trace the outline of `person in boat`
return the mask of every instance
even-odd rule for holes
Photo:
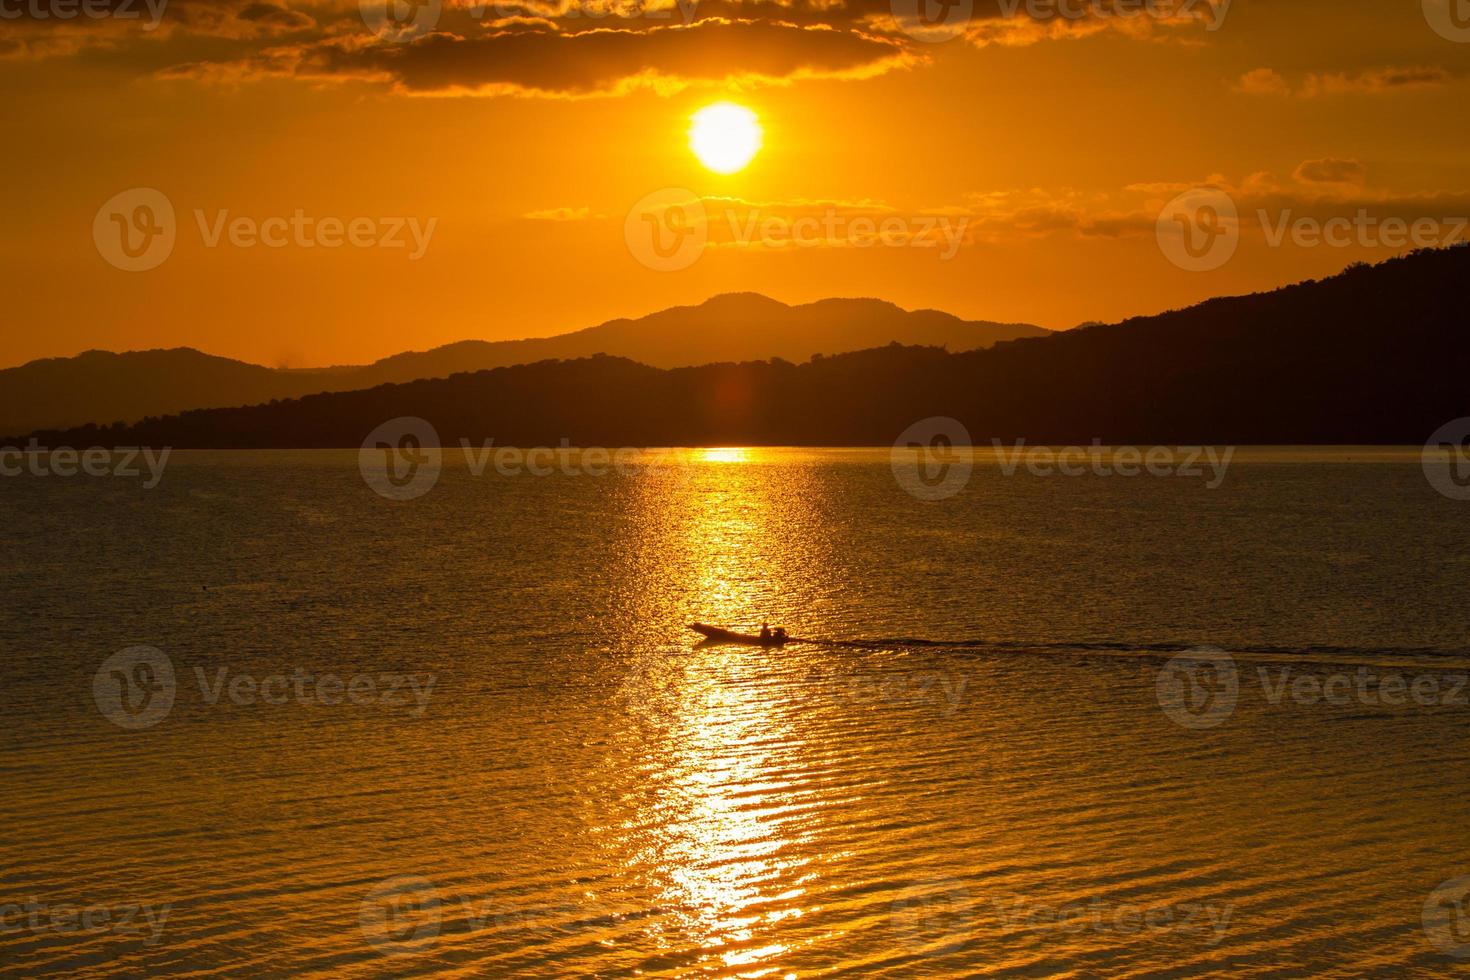
[[[771,640],[772,634],[767,622],[763,621],[760,632],[760,640],[764,642]]]
[[[777,626],[772,633],[772,639],[777,643],[784,643],[787,639],[787,633],[785,629]]]

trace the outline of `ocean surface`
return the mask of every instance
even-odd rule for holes
[[[592,474],[480,471],[451,450],[422,496],[389,500],[357,452],[173,453],[156,487],[141,477],[0,477],[0,678],[5,720],[0,768],[0,972],[7,976],[1062,977],[1463,975],[1470,966],[1470,504],[1434,490],[1415,450],[1238,450],[1222,477],[1036,473],[979,451],[962,482],[926,470],[916,493],[885,450],[692,450]],[[764,619],[807,641],[782,648],[695,645],[690,621],[756,630]]]

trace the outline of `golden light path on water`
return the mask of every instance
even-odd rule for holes
[[[809,860],[805,842],[781,834],[789,816],[804,811],[805,777],[780,771],[787,759],[809,752],[804,739],[771,710],[757,685],[727,683],[727,670],[740,671],[742,658],[721,647],[709,647],[700,655],[726,667],[713,673],[673,673],[680,680],[662,695],[655,733],[646,746],[651,765],[664,771],[667,783],[660,800],[662,830],[647,844],[634,832],[623,844],[635,853],[634,866],[652,874],[660,904],[679,910],[668,950],[694,947],[719,951],[719,961],[742,976],[766,976],[788,947],[782,942],[766,942],[778,922],[802,915],[805,892],[801,870]],[[676,529],[672,565],[687,572],[679,586],[688,596],[697,596],[708,620],[724,623],[755,623],[761,597],[791,591],[779,564],[759,576],[762,588],[756,590],[748,560],[779,532],[773,511],[791,500],[772,501],[757,471],[739,465],[752,458],[749,449],[727,448],[699,451],[697,461],[708,466],[696,477],[677,469],[677,493],[652,483],[646,498],[648,524]],[[687,652],[677,647],[665,652],[677,660]]]

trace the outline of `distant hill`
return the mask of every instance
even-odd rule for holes
[[[546,362],[247,408],[193,412],[136,426],[43,434],[43,444],[199,447],[357,447],[378,424],[398,416],[420,416],[432,422],[443,441],[495,439],[497,445],[661,446],[739,444],[888,445],[912,422],[935,415],[961,419],[976,441],[1025,439],[1032,443],[1201,444],[1420,444],[1445,421],[1470,414],[1470,290],[1470,248],[1415,254],[1262,294],[1215,300],[1188,309],[961,353],[898,345],[793,364],[781,360],[663,370],[612,357]]]
[[[568,359],[605,353],[664,368],[775,357],[802,362],[817,354],[837,354],[896,342],[965,351],[988,347],[998,341],[1045,335],[1050,331],[1030,324],[968,321],[934,310],[906,311],[891,303],[869,299],[831,299],[792,307],[756,293],[719,295],[698,306],[676,307],[636,319],[618,319],[576,332],[548,338],[498,342],[466,341],[427,351],[399,354],[362,369],[353,377],[355,388],[551,359]]]
[[[0,433],[26,433],[36,429],[138,420],[192,409],[250,405],[326,391],[342,391],[556,358],[577,358],[606,352],[658,367],[675,367],[720,361],[778,357],[800,360],[897,342],[971,350],[1004,340],[1048,333],[1032,325],[966,321],[932,309],[910,312],[886,302],[868,299],[834,299],[793,307],[757,294],[719,295],[699,306],[677,307],[634,320],[622,319],[555,337],[499,342],[465,341],[422,352],[407,352],[364,366],[284,371],[213,356],[186,348],[123,353],[89,351],[76,357],[41,360],[0,372]]]
[[[43,359],[0,371],[0,432],[23,433],[42,427],[71,426],[94,421],[132,421],[194,408],[258,403],[336,388],[334,383],[309,373],[285,372],[184,348],[117,353],[95,350],[72,357]]]

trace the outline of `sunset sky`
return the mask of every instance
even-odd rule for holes
[[[1460,0],[1179,2],[1150,14],[1075,3],[1082,16],[1051,16],[1055,4],[984,0],[940,43],[903,16],[903,1],[697,3],[609,10],[539,2],[400,10],[428,20],[393,34],[368,2],[276,5],[258,0],[169,0],[157,18],[138,0],[135,17],[41,18],[69,0],[7,0],[0,35],[7,180],[3,240],[8,323],[0,366],[81,351],[183,346],[278,366],[354,363],[467,338],[503,339],[555,333],[743,289],[795,303],[831,296],[871,296],[971,317],[1065,327],[1181,306],[1215,295],[1263,289],[1404,251],[1354,239],[1347,247],[1268,244],[1255,213],[1446,219],[1470,214],[1470,12]],[[668,188],[686,190],[728,212],[785,222],[812,215],[844,229],[856,218],[965,222],[956,250],[835,238],[797,247],[757,239],[737,244],[722,216],[696,260],[677,270],[650,269],[627,243],[628,216],[635,203]],[[1227,192],[1241,211],[1240,250],[1219,268],[1192,272],[1168,260],[1154,232],[1163,204],[1206,183]],[[209,225],[237,218],[367,219],[379,231],[404,218],[430,231],[418,257],[405,223],[402,248],[207,244]],[[108,260],[93,228],[106,201],[134,187],[157,190],[176,212],[174,250],[154,268],[127,272]],[[763,131],[762,147],[742,170],[715,174],[689,150],[690,116],[716,101],[749,108]]]

